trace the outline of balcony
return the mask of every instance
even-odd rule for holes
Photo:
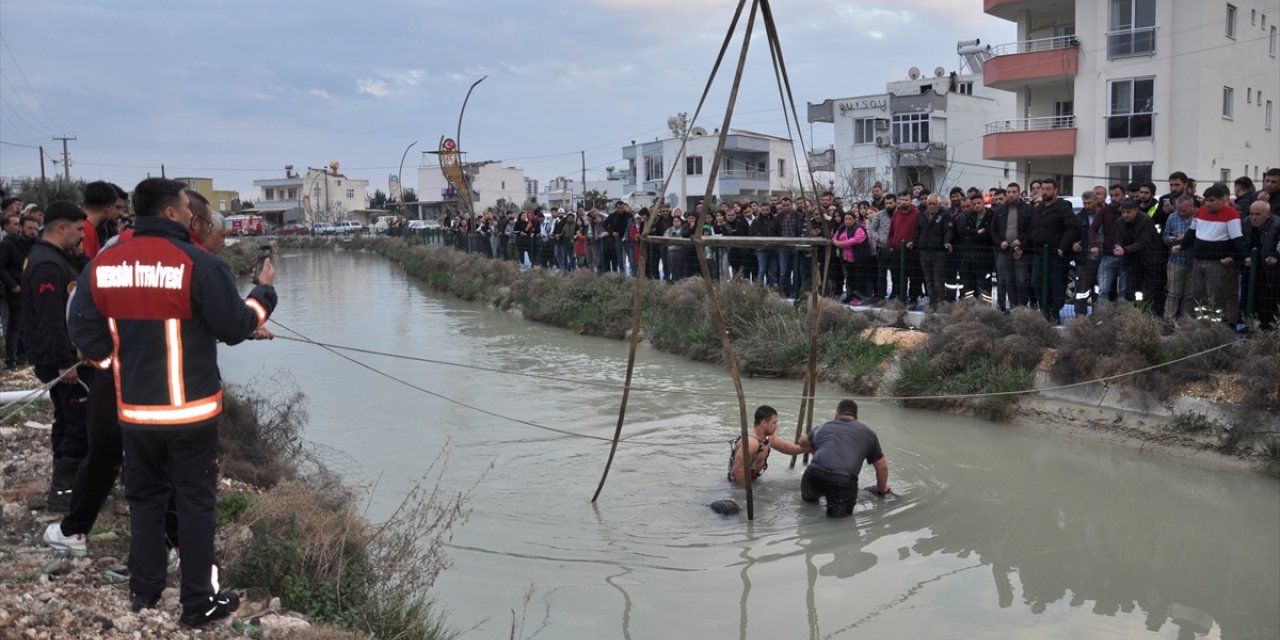
[[[719,174],[720,180],[755,181],[760,181],[769,182],[769,177],[768,172],[755,170],[721,170]]]
[[[1005,90],[1015,90],[1022,87],[1051,82],[1073,77],[1078,74],[1079,42],[1074,36],[1059,36],[999,45],[991,49],[992,58],[983,65],[984,84],[989,87]]]
[[[983,0],[984,13],[1006,20],[1015,21],[1030,10],[1041,15],[1050,12],[1073,12],[1075,7],[1075,0]]]
[[[988,123],[983,142],[983,158],[990,160],[1015,160],[1027,158],[1071,157],[1076,153],[1076,132],[1074,116],[1055,116],[1014,120],[1004,120]]]
[[[1107,43],[1108,59],[1112,59],[1139,56],[1154,56],[1156,51],[1156,26],[1118,30],[1107,33]]]
[[[810,169],[814,171],[835,171],[835,152],[834,147],[829,147],[821,151],[813,150],[808,151],[808,161]]]

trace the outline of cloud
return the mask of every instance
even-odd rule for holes
[[[313,89],[308,90],[309,95],[315,96],[327,101],[332,101],[333,97],[324,89]]]
[[[386,84],[379,80],[367,79],[357,80],[357,93],[370,95],[376,98],[383,98],[390,94],[390,91]]]

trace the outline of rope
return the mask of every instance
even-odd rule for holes
[[[563,435],[613,443],[614,438],[579,433],[548,426],[498,413],[445,396],[391,374],[339,352],[339,347],[333,347],[312,340],[300,332],[287,326],[273,318],[271,322],[303,338],[297,341],[313,344],[349,362],[378,375],[420,392],[470,410],[500,419]],[[668,447],[717,444],[723,444],[725,440],[715,440],[674,443],[646,442],[622,438],[619,442],[642,444],[651,447]],[[283,339],[291,339],[283,336],[276,336]]]
[[[33,390],[25,396],[14,403],[16,405],[9,410],[0,417],[0,424],[2,424],[12,417],[22,412],[28,407],[33,404],[38,400],[41,393],[51,390],[55,386],[60,383],[62,379],[82,365],[87,364],[85,361],[81,361],[67,370],[62,372],[58,377]]]
[[[318,341],[305,337],[275,336],[279,339],[317,346],[329,350],[339,350],[391,358],[550,381],[575,385],[591,386],[610,390],[629,389],[633,391],[700,397],[737,398],[736,393],[639,386],[633,385],[629,386],[543,374],[530,373],[375,350]],[[1199,357],[1235,345],[1237,341],[1232,341],[1169,361],[1135,370],[1084,381],[1036,389],[966,394],[903,396],[882,395],[878,396],[812,396],[808,394],[794,395],[771,395],[772,398],[783,400],[803,400],[807,399],[836,401],[847,398],[858,400],[893,401],[930,400],[953,400],[1052,392],[1105,383],[1117,379],[1129,377]]]

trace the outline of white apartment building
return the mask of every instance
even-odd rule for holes
[[[985,84],[1017,93],[1016,119],[989,122],[983,145],[986,159],[1016,161],[1018,178],[1024,183],[1036,177],[1059,176],[1073,194],[1096,184],[1152,180],[1162,189],[1169,174],[1180,169],[1204,185],[1248,175],[1258,183],[1267,169],[1280,163],[1280,131],[1275,128],[1275,104],[1280,96],[1280,42],[1277,35],[1280,13],[1274,0],[1063,0],[1052,2],[1029,0],[984,0],[984,12],[1017,23],[1018,42],[993,47],[985,68]]]
[[[722,201],[743,197],[758,198],[774,194],[792,193],[798,183],[792,141],[784,138],[732,128],[727,137],[718,176],[709,175],[716,148],[719,132],[708,132],[700,127],[693,127],[683,158],[677,160],[682,138],[673,137],[623,146],[623,156],[628,162],[623,182],[624,199],[632,199],[638,191],[656,195],[661,191],[666,173],[674,168],[678,173],[673,176],[667,190],[668,205],[689,209],[705,196],[709,179],[714,183],[713,196]]]
[[[835,141],[831,148],[810,153],[810,162],[816,173],[827,177],[827,184],[835,194],[848,198],[866,198],[877,181],[888,191],[905,189],[917,181],[934,190],[955,186],[987,188],[1008,181],[1012,164],[983,158],[981,143],[987,121],[1014,116],[1014,94],[991,88],[982,83],[981,56],[969,59],[979,73],[948,73],[939,66],[929,76],[914,68],[908,71],[907,80],[887,82],[885,92],[808,104],[808,121],[833,124]]]
[[[474,211],[481,212],[489,208],[497,208],[500,200],[516,208],[528,199],[528,184],[522,168],[504,166],[499,160],[463,164],[463,170],[470,184]],[[458,211],[465,207],[456,188],[444,176],[439,165],[423,165],[418,168],[418,185],[417,194],[419,202],[426,204],[429,209],[442,212],[448,210]]]
[[[260,188],[260,197],[254,204],[254,212],[264,216],[270,222],[277,225],[298,222],[309,225],[319,222],[334,222],[350,219],[364,219],[368,214],[360,215],[368,205],[367,189],[368,181],[361,179],[351,179],[339,172],[339,162],[330,162],[329,168],[308,168],[306,175],[300,175],[293,171],[293,165],[285,166],[286,177],[255,180],[254,185]]]

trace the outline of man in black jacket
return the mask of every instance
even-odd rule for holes
[[[920,214],[913,242],[908,243],[908,248],[918,251],[930,308],[936,310],[945,297],[946,265],[947,258],[951,251],[954,232],[952,221],[945,215],[940,198],[937,194],[930,194],[926,200],[926,209]]]
[[[82,275],[69,314],[69,327],[74,344],[94,362],[110,358],[117,381],[118,413],[127,464],[123,470],[131,523],[129,567],[132,610],[155,607],[165,586],[164,516],[171,494],[176,497],[179,537],[182,544],[180,597],[183,625],[198,627],[227,617],[239,606],[236,593],[220,592],[213,574],[216,519],[218,428],[223,396],[217,362],[217,342],[235,346],[260,329],[275,306],[274,269],[268,259],[261,269],[258,286],[242,299],[228,265],[191,243],[188,228],[193,214],[182,183],[157,177],[141,181],[134,191],[137,216],[134,238],[102,252]]]
[[[21,220],[18,232],[7,236],[0,244],[0,278],[3,282],[9,313],[9,319],[4,336],[5,342],[5,367],[11,370],[17,366],[18,347],[22,323],[22,311],[21,280],[24,265],[38,234],[39,223],[36,219],[23,216]]]
[[[616,204],[615,210],[606,217],[603,224],[605,236],[600,239],[603,251],[603,266],[601,271],[625,271],[626,265],[622,243],[628,225],[631,218],[628,205],[620,199]]]
[[[79,462],[88,452],[85,424],[87,391],[80,381],[91,382],[93,367],[79,366],[79,359],[68,335],[66,319],[67,303],[79,273],[71,254],[82,242],[86,214],[77,206],[64,200],[51,204],[46,212],[44,232],[33,244],[21,279],[22,337],[27,347],[27,355],[37,377],[43,383],[59,382],[50,388],[50,398],[54,405],[54,420],[51,432],[53,471],[46,507],[52,511],[66,511],[70,506],[72,485]]]
[[[1112,254],[1122,259],[1126,279],[1130,282],[1141,279],[1141,275],[1147,271],[1151,261],[1159,260],[1163,261],[1163,242],[1153,220],[1134,201],[1127,199],[1119,203],[1120,219],[1117,231],[1117,241]]]
[[[1031,286],[1036,292],[1042,313],[1054,323],[1060,323],[1060,312],[1065,302],[1065,282],[1067,263],[1073,244],[1079,235],[1079,222],[1068,202],[1058,197],[1057,182],[1052,178],[1041,180],[1041,200],[1031,210],[1022,247],[1031,256]],[[1044,291],[1047,272],[1048,291]]]

